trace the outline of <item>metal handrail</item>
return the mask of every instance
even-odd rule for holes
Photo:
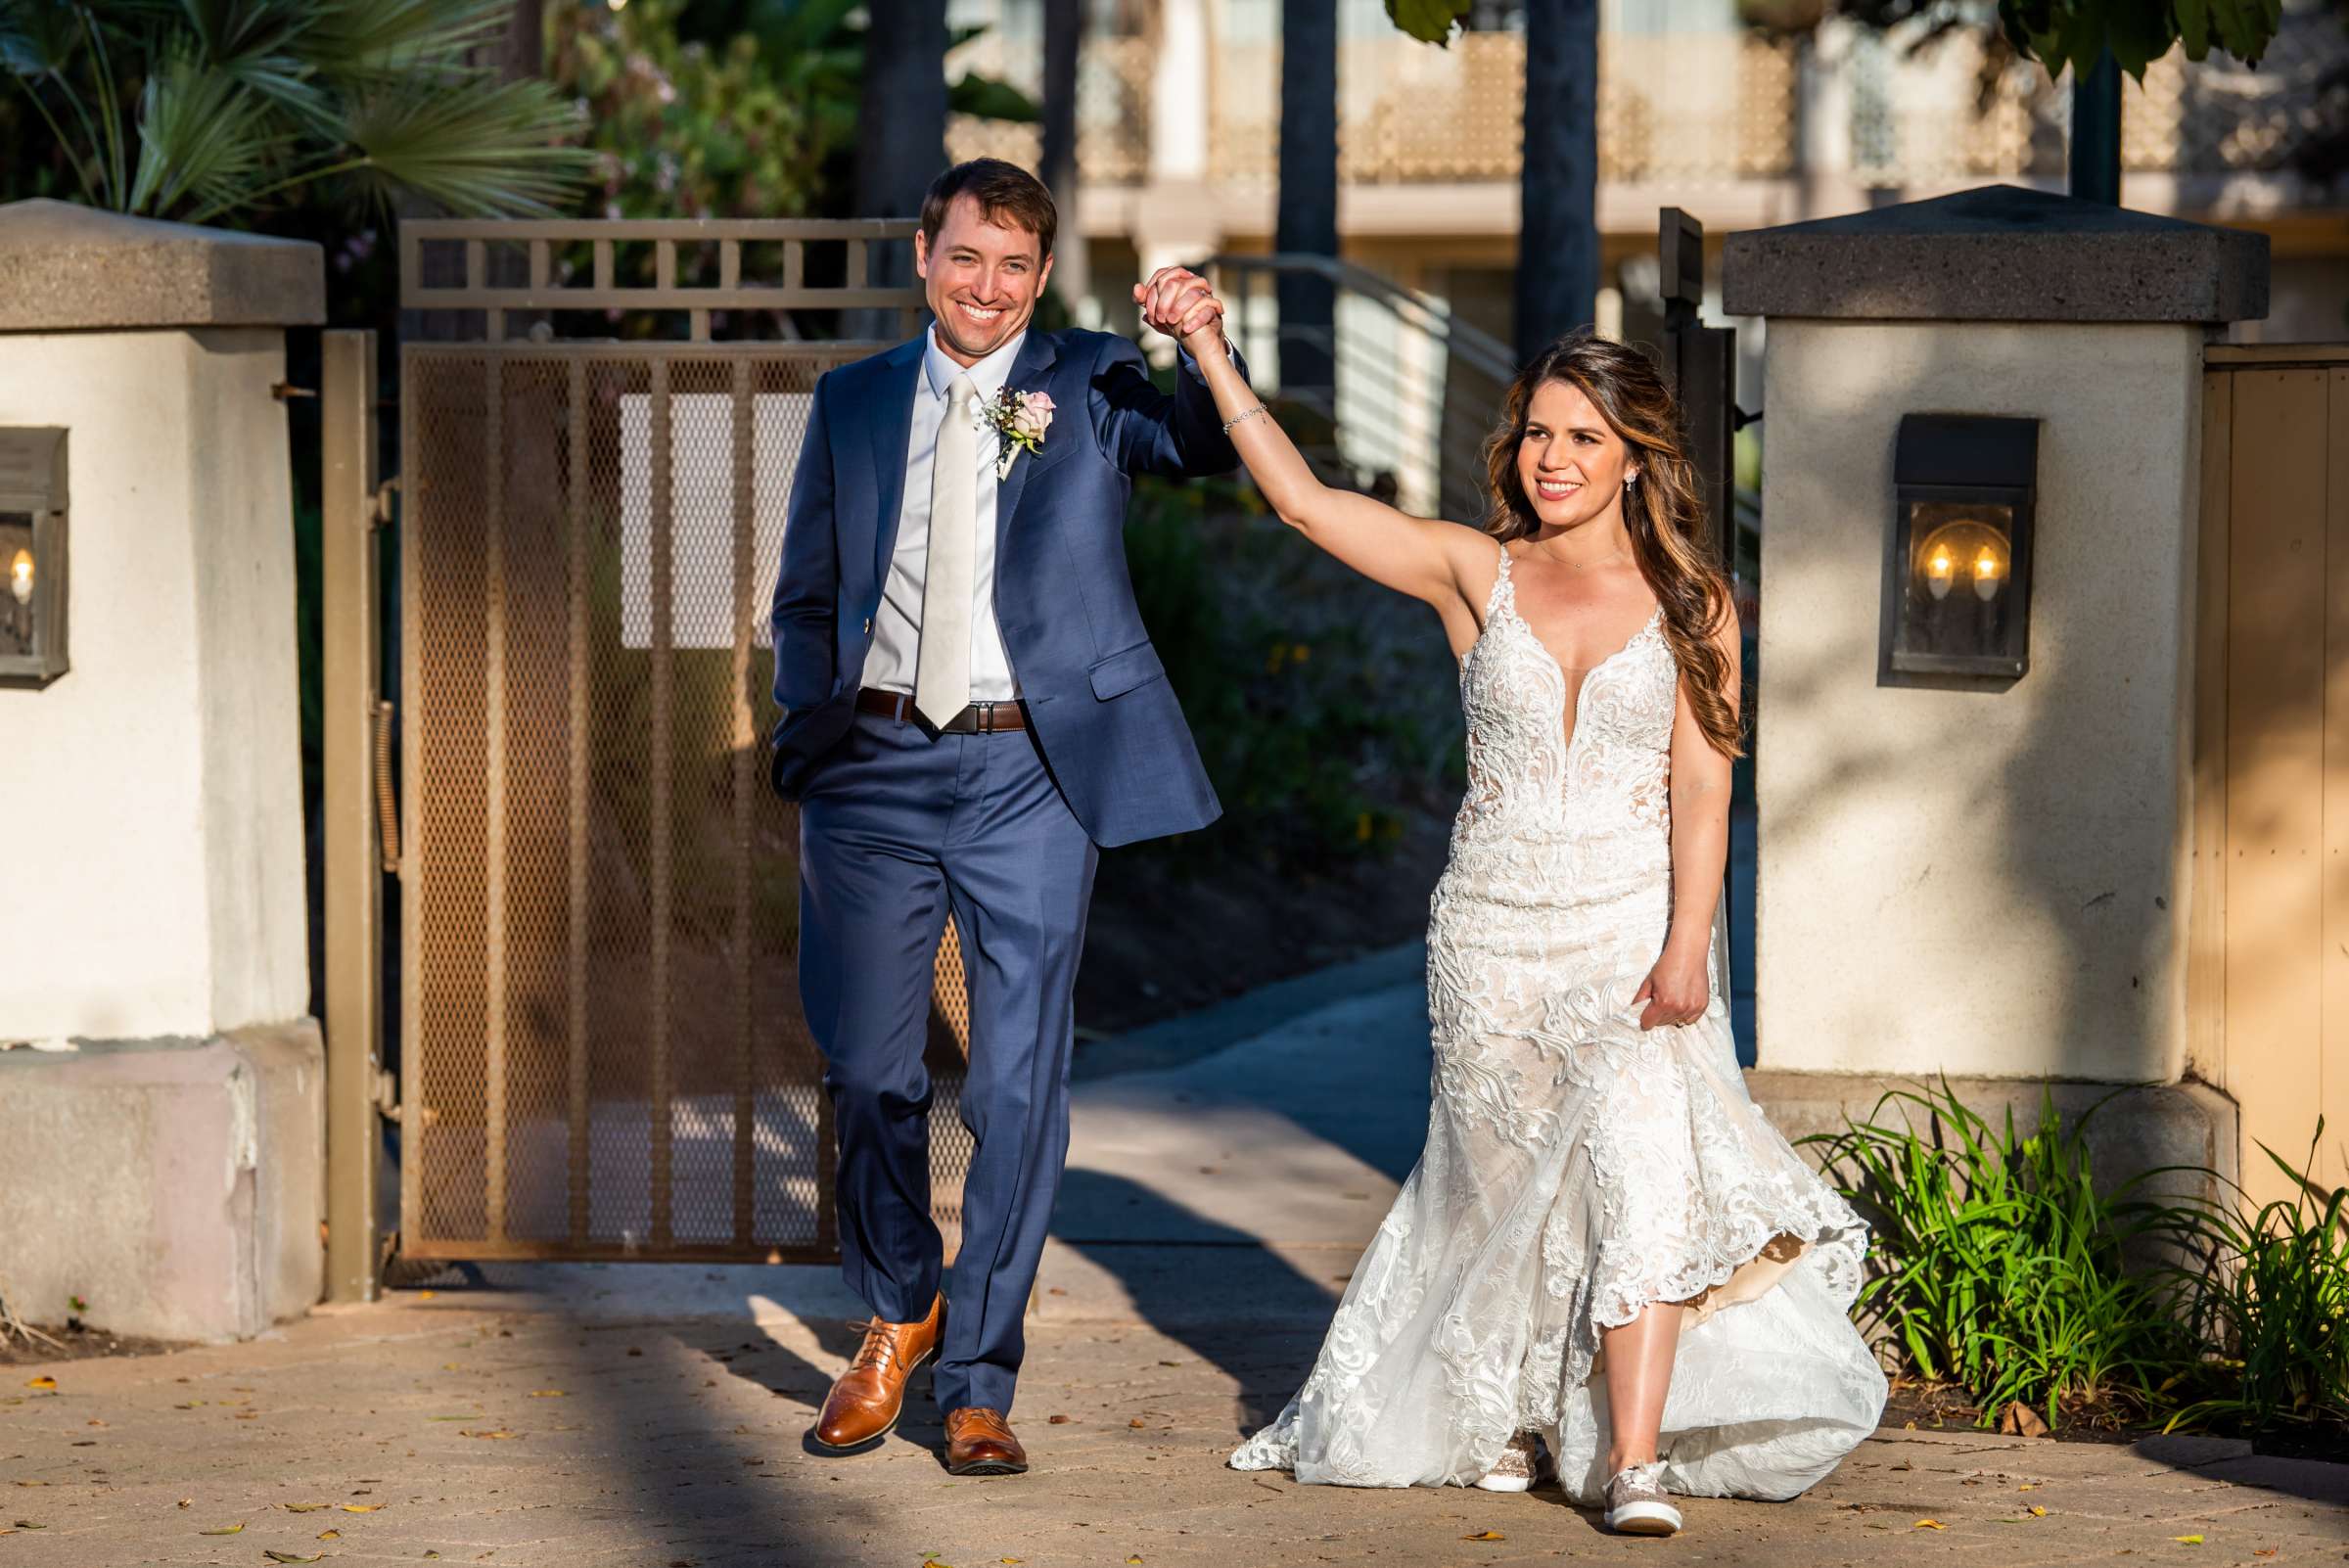
[[[1323,277],[1338,288],[1372,299],[1445,343],[1449,351],[1505,385],[1518,369],[1512,351],[1498,340],[1455,316],[1445,302],[1355,263],[1322,255],[1297,253],[1239,254],[1219,252],[1202,262],[1198,270],[1213,268],[1246,271],[1308,273]]]
[[[1405,340],[1422,342],[1445,364],[1443,372],[1414,376],[1382,334],[1366,334],[1338,317],[1311,324],[1274,321],[1268,339],[1276,362],[1286,346],[1307,347],[1331,367],[1334,385],[1280,389],[1332,421],[1332,440],[1313,452],[1317,467],[1330,462],[1359,484],[1361,473],[1388,470],[1404,484],[1405,505],[1433,508],[1448,516],[1481,513],[1484,506],[1484,435],[1516,369],[1507,348],[1492,336],[1457,318],[1444,301],[1355,264],[1322,255],[1221,254],[1202,261],[1197,269],[1213,274],[1232,306],[1230,328],[1241,343],[1267,342],[1250,318],[1269,293],[1257,279],[1303,275],[1322,279],[1353,313],[1366,304]],[[1264,367],[1279,383],[1276,363]]]

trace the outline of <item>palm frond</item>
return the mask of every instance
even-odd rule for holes
[[[465,216],[552,215],[574,199],[594,170],[594,158],[583,150],[552,144],[576,130],[576,113],[541,80],[501,83],[425,79],[380,89],[355,98],[348,107],[347,137],[363,158],[359,177],[377,199],[388,203],[393,187],[404,187]]]
[[[272,104],[234,77],[207,69],[192,52],[172,55],[147,82],[141,101],[139,123],[140,158],[125,209],[164,216],[195,206],[199,217],[244,204],[263,186],[288,140],[272,128]]]
[[[240,59],[272,56],[299,57],[304,50],[304,35],[314,26],[316,7],[294,0],[180,0],[175,8],[182,27],[194,36],[200,57],[208,64],[223,65]]]
[[[469,50],[501,36],[510,22],[511,0],[312,0],[307,53],[322,72],[340,81],[364,81],[423,67],[445,69],[458,67]]]
[[[57,74],[66,69],[81,48],[83,35],[72,7],[55,4],[50,0],[0,0],[0,69],[28,79]]]

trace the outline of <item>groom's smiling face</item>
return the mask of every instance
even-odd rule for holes
[[[980,202],[966,193],[953,200],[934,241],[916,234],[916,270],[924,280],[927,302],[936,317],[940,346],[955,361],[968,367],[989,355],[1028,326],[1051,269],[1051,258],[1042,256],[1039,236],[1026,229],[990,222]]]

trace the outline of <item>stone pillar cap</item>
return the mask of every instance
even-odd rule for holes
[[[2264,235],[2205,225],[2015,186],[1996,185],[1870,210],[1728,236],[1723,255],[1723,308],[1727,314],[1780,317],[2212,324],[2266,317],[2269,300],[2269,240]]]
[[[314,326],[325,322],[323,252],[317,244],[141,218],[44,198],[0,205],[0,333],[221,326]]]

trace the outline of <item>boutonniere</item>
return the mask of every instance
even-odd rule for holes
[[[1020,451],[1038,452],[1054,413],[1053,399],[1043,392],[1018,392],[1006,387],[991,400],[982,406],[982,418],[998,436],[997,482],[1002,482]]]

